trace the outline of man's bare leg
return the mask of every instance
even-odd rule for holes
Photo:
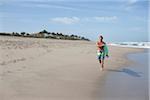
[[[104,69],[104,60],[101,60],[101,66],[103,72]]]
[[[100,71],[103,71],[103,65],[102,60],[99,60],[100,66]]]

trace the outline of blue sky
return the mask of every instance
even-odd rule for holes
[[[110,42],[134,41],[148,41],[148,12],[149,4],[148,6],[149,0],[0,0],[0,32],[24,32],[22,31],[29,32],[38,32],[45,29],[51,32],[61,32],[65,34],[74,34],[84,36],[93,40],[97,40],[98,35],[101,34],[104,36],[105,41]]]

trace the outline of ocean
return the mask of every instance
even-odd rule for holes
[[[140,48],[149,48],[150,50],[150,42],[117,42],[113,43],[108,43],[108,45],[118,46],[123,47],[127,47]]]

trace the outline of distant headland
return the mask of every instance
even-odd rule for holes
[[[19,32],[21,33],[16,32],[8,33],[4,32],[0,32],[0,35],[7,36],[12,36],[25,37],[40,38],[55,39],[70,40],[81,40],[90,41],[90,39],[80,36],[72,34],[71,35],[67,35],[62,33],[54,32],[49,32],[45,30],[35,33]]]

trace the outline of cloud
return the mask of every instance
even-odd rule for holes
[[[42,8],[54,8],[59,9],[74,10],[80,10],[80,9],[69,6],[66,6],[62,4],[59,4],[59,2],[63,1],[67,1],[65,0],[2,0],[3,2],[3,3],[8,4],[12,4],[17,6],[26,7],[31,7],[35,8],[33,7]],[[2,3],[0,2],[0,7]],[[57,2],[57,4],[55,3],[53,2]]]
[[[50,19],[50,21],[54,22],[54,23],[67,24],[74,24],[79,22],[81,20],[77,17],[58,17]]]
[[[105,22],[110,21],[114,21],[118,19],[118,17],[116,16],[96,16],[98,17],[94,17],[93,16],[94,20],[98,21],[102,22],[101,21]]]
[[[132,5],[138,2],[138,0],[127,0],[128,5]]]
[[[118,17],[116,16],[97,16],[93,17],[85,17],[81,18],[77,17],[59,17],[51,18],[50,21],[54,23],[63,24],[73,24],[81,22],[99,22],[97,23],[102,22],[113,22],[117,21]]]
[[[128,11],[132,10],[134,7],[134,5],[139,1],[137,0],[129,0],[125,1],[127,2],[125,6],[125,10]]]
[[[38,8],[45,8],[43,9],[52,8],[56,9],[54,8],[59,9],[72,10],[80,10],[80,9],[69,6],[66,6],[62,4],[55,4],[57,3],[53,4],[55,3],[43,2],[45,3],[37,2],[38,3],[29,2],[25,1],[27,2],[20,3],[20,2],[18,3],[14,3],[14,5],[24,7]],[[41,0],[37,0],[39,1]]]
[[[8,2],[14,2],[15,1],[15,2],[103,2],[103,0],[7,0]],[[106,2],[112,1],[111,0],[106,0]],[[6,0],[1,0],[1,1],[6,1]],[[118,0],[116,0],[117,2]],[[114,0],[115,1],[115,0]],[[120,1],[120,0],[119,0]]]
[[[55,1],[53,0],[6,0],[8,1],[4,0],[0,0],[1,1],[5,2],[4,1],[8,2],[6,1],[11,2],[44,2]],[[58,1],[64,1],[62,0],[55,0]]]

